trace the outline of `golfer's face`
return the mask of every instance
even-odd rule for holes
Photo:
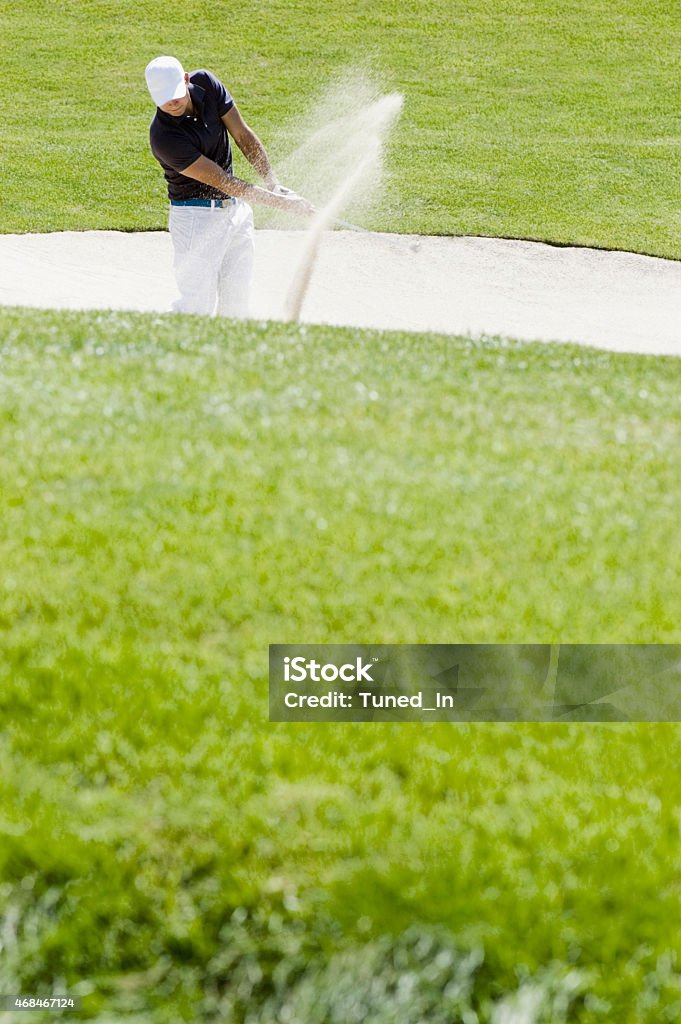
[[[161,106],[161,110],[173,116],[182,116],[188,108],[189,102],[189,92],[185,81],[185,95],[179,99],[173,100]]]

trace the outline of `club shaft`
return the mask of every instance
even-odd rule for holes
[[[377,232],[373,232],[369,229],[359,226],[338,218],[331,218],[332,222],[339,226],[344,227],[351,230],[363,232],[364,233],[374,234]]]

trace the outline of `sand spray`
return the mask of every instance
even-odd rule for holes
[[[400,112],[403,100],[401,94],[392,94],[379,99],[363,112],[361,132],[356,139],[356,151],[360,154],[351,170],[345,176],[323,208],[317,213],[310,226],[303,253],[294,273],[285,304],[285,319],[299,321],[303,302],[311,277],[315,261],[324,232],[344,209],[353,196],[375,178],[376,169],[380,168],[383,143],[386,133]]]
[[[307,231],[302,253],[292,275],[284,303],[286,319],[298,321],[324,233],[341,213],[350,213],[355,219],[365,215],[380,193],[385,144],[403,106],[403,96],[397,92],[382,96],[374,79],[366,73],[354,69],[345,72],[335,80],[311,111],[296,133],[304,139],[287,157],[275,162],[281,180],[312,201],[318,210]]]

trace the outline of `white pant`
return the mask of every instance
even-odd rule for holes
[[[174,268],[180,296],[173,304],[173,311],[180,312],[239,317],[247,317],[249,313],[249,297],[254,255],[254,230],[252,209],[242,199],[221,207],[171,206],[169,224],[174,250]]]

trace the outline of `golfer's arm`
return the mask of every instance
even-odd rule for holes
[[[278,183],[269,161],[265,148],[255,133],[244,121],[236,105],[233,105],[229,111],[222,116],[222,121],[239,148],[249,162],[266,182],[268,188],[272,188]]]
[[[218,189],[227,195],[279,209],[291,209],[291,204],[284,199],[262,188],[253,185],[225,172],[218,164],[204,156],[200,156],[193,164],[183,170],[182,174]]]

